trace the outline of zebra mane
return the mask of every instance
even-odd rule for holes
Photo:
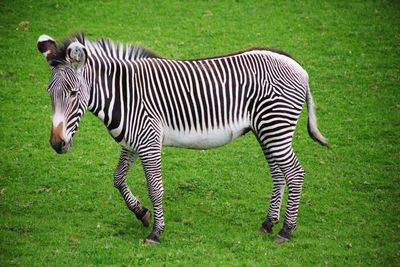
[[[69,45],[74,42],[78,42],[85,46],[92,54],[105,55],[115,59],[134,60],[142,58],[162,58],[150,50],[134,44],[123,44],[119,42],[114,42],[109,39],[102,38],[98,40],[90,40],[85,37],[83,33],[77,33],[66,38],[59,44],[55,58],[49,63],[54,67],[58,65],[66,63],[66,52]],[[208,57],[191,59],[186,61],[195,61],[211,59],[236,55],[257,50],[274,52],[288,57],[300,64],[296,59],[289,54],[281,50],[272,48],[251,48],[242,50],[228,54]]]
[[[142,58],[159,58],[161,57],[150,50],[134,44],[123,44],[118,42],[116,43],[109,39],[90,40],[85,37],[83,33],[77,33],[79,34],[74,34],[64,39],[59,45],[57,51],[56,56],[52,62],[52,66],[56,66],[65,63],[67,49],[70,44],[77,41],[89,49],[91,53],[97,53],[95,54],[103,53],[107,55],[112,58],[130,60],[136,60]]]

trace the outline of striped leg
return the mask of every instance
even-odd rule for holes
[[[154,211],[154,222],[153,229],[149,236],[146,239],[146,243],[153,244],[160,244],[159,238],[161,234],[164,230],[165,225],[163,211],[162,203],[163,197],[163,187],[161,171],[161,148],[157,148],[152,150],[148,150],[143,154],[141,155],[141,159],[144,169],[147,181],[148,189],[150,198],[152,202]]]
[[[265,232],[272,233],[273,226],[279,222],[281,205],[284,191],[285,181],[283,174],[276,163],[272,159],[268,159],[272,177],[273,187],[268,214],[265,220],[260,229],[260,230]]]
[[[148,226],[150,222],[150,211],[146,208],[142,208],[139,201],[131,192],[126,182],[129,169],[135,159],[135,155],[134,153],[123,148],[121,151],[120,159],[114,173],[114,186],[119,190],[129,209],[136,215],[137,219],[141,220],[144,226]]]
[[[274,242],[279,243],[285,242],[290,239],[291,234],[295,229],[297,225],[297,219],[301,192],[304,179],[304,171],[292,149],[291,145],[285,157],[282,157],[277,160],[279,163],[280,168],[285,175],[286,183],[288,187],[288,201],[285,215],[285,219],[283,227],[278,234],[278,235]]]
[[[282,229],[275,240],[275,242],[280,243],[289,240],[291,234],[296,228],[298,208],[299,208],[300,195],[303,182],[304,172],[297,159],[292,149],[291,143],[296,123],[300,110],[298,110],[296,116],[289,119],[285,116],[280,117],[272,110],[264,109],[264,115],[260,115],[255,126],[255,132],[262,147],[266,158],[269,162],[274,186],[269,210],[267,217],[262,225],[261,230],[268,232],[272,232],[272,226],[278,222],[285,181],[288,188],[288,200],[285,217],[284,225]]]

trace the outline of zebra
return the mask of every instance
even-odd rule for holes
[[[283,226],[273,242],[282,243],[290,240],[296,228],[300,198],[304,177],[304,171],[292,149],[293,134],[304,103],[308,105],[308,130],[310,137],[321,145],[328,146],[327,140],[318,130],[314,104],[308,81],[308,74],[294,58],[282,51],[265,48],[253,48],[221,56],[189,60],[175,60],[162,57],[142,47],[117,43],[107,39],[89,40],[82,33],[68,36],[60,45],[47,35],[40,36],[37,43],[38,50],[43,54],[52,70],[48,88],[52,104],[52,124],[50,144],[57,153],[66,153],[70,147],[81,118],[87,109],[103,121],[110,134],[121,147],[120,157],[114,173],[114,185],[120,192],[128,207],[145,226],[149,226],[151,221],[151,211],[143,206],[127,185],[127,173],[136,158],[140,158],[144,169],[149,194],[153,207],[153,228],[144,243],[158,244],[165,227],[163,208],[163,183],[161,171],[161,150],[163,146],[203,149],[222,146],[251,131],[256,137],[270,168],[273,184],[270,205],[265,219],[259,228],[261,232],[272,233],[273,226],[279,222],[281,206],[285,185],[288,189],[288,200]]]

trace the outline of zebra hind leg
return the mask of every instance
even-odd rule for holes
[[[288,187],[288,200],[286,210],[284,223],[282,228],[279,232],[273,243],[282,243],[290,240],[292,234],[296,228],[297,224],[298,211],[300,202],[300,198],[304,177],[304,171],[299,162],[290,145],[288,152],[284,155],[281,155],[277,160],[286,180],[286,183]]]
[[[255,127],[255,133],[263,150],[265,156],[269,163],[271,171],[274,186],[271,198],[270,208],[266,219],[262,226],[262,230],[266,230],[263,232],[272,232],[273,225],[277,223],[279,218],[279,214],[284,188],[285,181],[288,188],[288,201],[286,209],[284,225],[278,234],[275,243],[281,243],[290,240],[292,234],[296,227],[298,210],[301,190],[303,182],[304,172],[292,149],[292,139],[296,124],[297,118],[293,118],[289,123],[286,118],[272,117],[271,113],[266,110],[265,116],[261,116]],[[271,128],[271,120],[276,125],[281,124],[281,127]],[[284,127],[285,123],[288,126]]]
[[[151,216],[150,211],[146,208],[140,206],[140,201],[133,195],[128,186],[126,181],[128,172],[130,167],[135,160],[135,156],[133,152],[122,149],[119,161],[114,173],[114,186],[118,189],[126,203],[128,207],[135,215],[137,219],[141,221],[144,226],[149,226]]]
[[[261,226],[260,229],[261,232],[272,233],[273,226],[279,222],[280,212],[283,194],[284,192],[285,180],[283,174],[273,160],[268,158],[266,154],[267,161],[268,160],[271,172],[273,183],[273,189],[270,202],[268,213],[265,220]]]

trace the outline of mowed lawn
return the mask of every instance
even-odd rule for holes
[[[289,266],[400,266],[400,167],[400,87],[400,4],[396,1],[204,1],[198,2],[172,1],[0,1],[0,266]],[[119,157],[119,148],[96,117],[89,113],[84,116],[69,153],[59,156],[51,149],[48,143],[51,123],[51,104],[46,88],[51,72],[35,45],[40,34],[47,34],[59,41],[69,33],[84,31],[89,38],[107,37],[117,41],[138,43],[166,57],[184,59],[224,54],[251,47],[270,47],[279,48],[293,55],[309,73],[311,89],[316,103],[319,128],[332,144],[330,150],[312,142],[307,133],[306,108],[300,119],[294,140],[294,148],[306,172],[297,229],[289,243],[278,245],[271,243],[283,223],[275,227],[273,235],[260,234],[257,230],[266,214],[272,189],[271,177],[260,148],[251,133],[224,147],[210,150],[163,149],[166,230],[159,246],[148,246],[142,243],[152,228],[144,228],[129,210],[113,185],[113,172]],[[147,208],[151,206],[141,165],[138,161],[129,174],[129,185]]]

